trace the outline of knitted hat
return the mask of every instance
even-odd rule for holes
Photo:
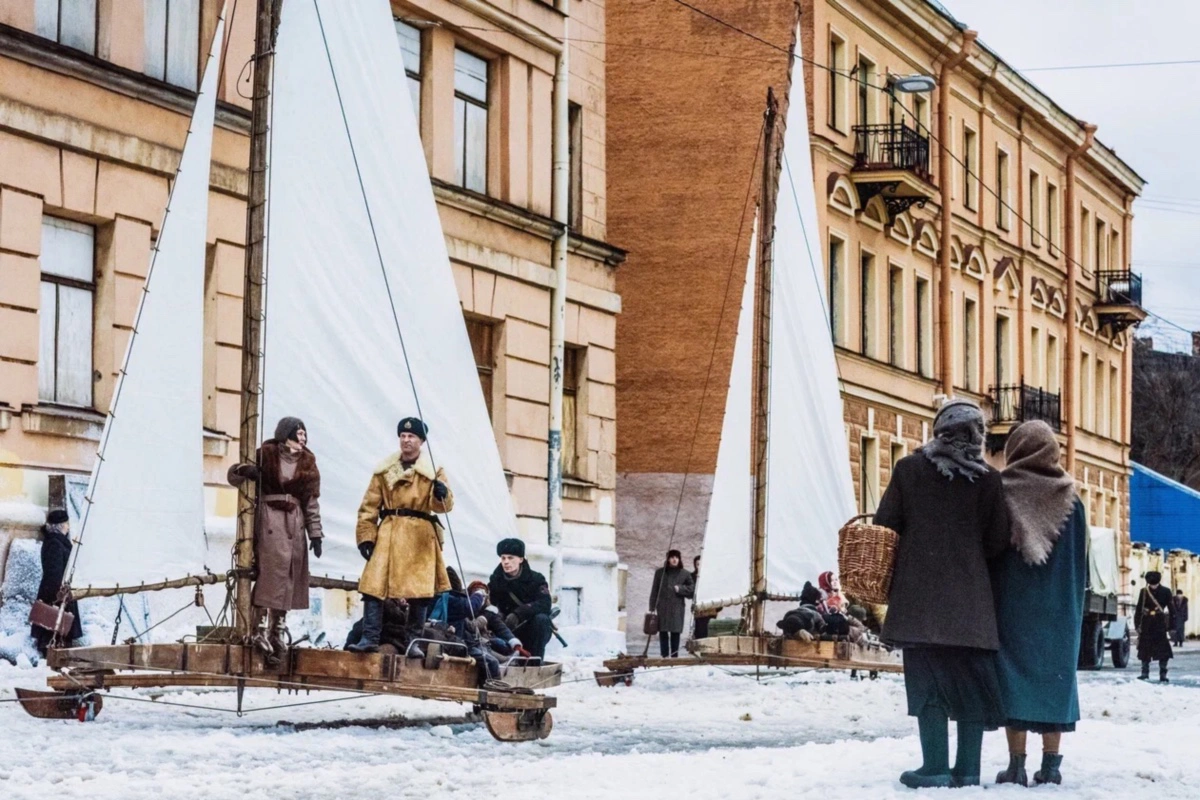
[[[416,435],[423,441],[427,440],[428,430],[428,426],[420,419],[416,417],[407,417],[400,420],[397,426],[397,437],[404,433],[410,433]]]
[[[515,538],[506,538],[498,543],[497,548],[497,556],[509,555],[521,558],[525,558],[525,544],[522,540]]]

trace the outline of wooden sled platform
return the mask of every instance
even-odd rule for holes
[[[623,655],[603,662],[607,671],[594,673],[600,686],[632,685],[634,670],[641,668],[687,667],[707,664],[726,666],[756,666],[774,668],[802,668],[859,670],[870,673],[889,672],[898,673],[903,671],[900,654],[878,645],[864,645],[843,641],[805,641],[775,636],[718,636],[691,641],[688,646],[691,657],[669,658]]]
[[[31,715],[58,718],[74,717],[81,697],[97,697],[96,692],[113,688],[188,687],[233,687],[241,691],[246,688],[262,688],[293,692],[319,690],[365,692],[472,704],[494,736],[501,741],[525,741],[548,736],[552,725],[551,711],[557,699],[532,691],[561,682],[560,664],[519,664],[510,666],[503,679],[510,689],[478,688],[476,662],[436,643],[427,643],[425,659],[385,653],[363,654],[331,649],[291,648],[278,669],[269,668],[259,651],[244,645],[209,643],[165,643],[50,649],[46,662],[61,674],[48,678],[48,687],[70,699],[70,715],[44,699],[38,713],[22,702]]]

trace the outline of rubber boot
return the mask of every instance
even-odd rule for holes
[[[1150,661],[1141,661],[1141,673],[1138,679],[1142,681],[1149,681]]]
[[[383,621],[383,601],[375,597],[364,596],[363,603],[364,608],[362,634],[358,642],[350,645],[345,649],[354,652],[360,652],[373,653],[379,650]]]
[[[1035,773],[1034,778],[1035,784],[1062,784],[1062,777],[1060,769],[1063,759],[1062,754],[1054,754],[1044,753],[1043,755],[1041,768]]]
[[[1028,786],[1028,777],[1026,767],[1026,762],[1027,756],[1024,754],[1010,754],[1010,762],[1007,768],[997,774],[996,783],[1001,784],[1011,783],[1023,786]]]
[[[948,720],[945,712],[938,708],[927,708],[918,716],[919,736],[922,750],[923,764],[919,769],[904,772],[900,777],[900,783],[909,788],[944,788],[952,786],[952,779],[949,767]]]
[[[957,742],[956,763],[951,772],[953,780],[952,785],[956,787],[976,786],[980,784],[981,760],[981,753],[984,730],[983,726],[978,723],[959,722],[957,726]]]
[[[410,600],[408,602],[408,614],[405,626],[406,652],[407,657],[424,659],[426,654],[420,643],[415,641],[424,637],[424,628],[429,610],[430,601],[425,599]]]

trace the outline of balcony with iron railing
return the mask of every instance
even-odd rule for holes
[[[891,218],[915,204],[922,205],[936,194],[930,171],[930,140],[904,122],[894,123],[857,125],[852,128],[855,138],[854,164],[850,176],[859,193],[860,208],[864,206],[877,195],[884,201]]]
[[[992,436],[1004,437],[1014,427],[1023,422],[1038,420],[1046,422],[1058,433],[1062,430],[1062,410],[1061,393],[1053,392],[1021,383],[1014,385],[991,386],[989,391],[991,402],[991,418],[989,424]],[[1001,449],[1004,444],[993,441],[994,449]]]
[[[1103,270],[1097,272],[1097,286],[1098,298],[1093,310],[1101,326],[1107,327],[1115,333],[1142,322],[1148,314],[1142,306],[1142,276],[1129,270]]]

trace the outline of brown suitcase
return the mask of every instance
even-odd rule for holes
[[[648,636],[658,635],[659,631],[659,620],[656,612],[649,612],[645,614],[643,625],[643,633]]]
[[[60,616],[60,608],[36,599],[32,606],[29,617],[30,624],[57,633],[62,636],[68,635],[74,623],[74,614],[64,610]]]

